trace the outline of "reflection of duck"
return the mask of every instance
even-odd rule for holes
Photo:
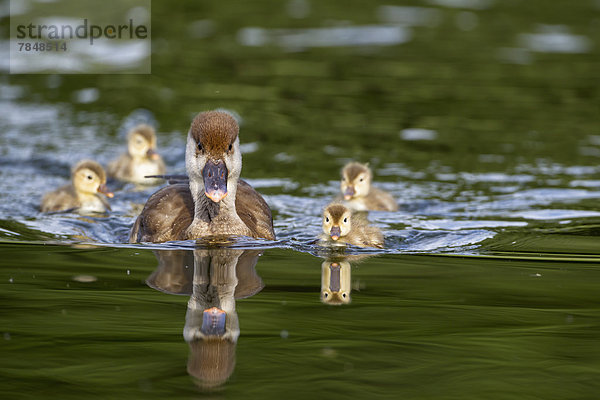
[[[145,178],[146,175],[159,175],[165,173],[165,166],[163,160],[156,151],[156,137],[154,128],[145,124],[140,124],[128,132],[128,151],[109,164],[107,169],[108,175],[119,180],[143,184],[156,184],[162,180]]]
[[[262,279],[256,274],[255,267],[260,251],[221,249],[214,249],[189,251],[185,250],[162,250],[155,252],[160,264],[147,281],[150,286],[164,292],[176,294],[191,294],[188,304],[183,335],[190,348],[190,356],[188,362],[188,373],[196,379],[200,387],[207,388],[214,388],[224,383],[234,371],[236,346],[240,332],[238,316],[235,307],[235,300],[257,294],[263,287]]]
[[[107,199],[97,193],[101,193],[109,197],[113,197],[113,193],[109,192],[106,186],[106,176],[102,167],[94,161],[88,160],[82,160],[72,168],[71,183],[44,195],[41,204],[41,212],[48,212],[69,211],[74,210],[80,213],[103,212],[111,209]]]
[[[326,207],[323,213],[323,233],[320,238],[324,244],[334,244],[343,243],[363,247],[372,247],[383,248],[384,242],[383,236],[379,228],[369,225],[365,215],[361,213],[352,213],[350,209],[343,205],[338,203],[332,203]]]
[[[372,177],[372,173],[368,165],[355,162],[350,162],[342,170],[341,190],[342,194],[337,200],[344,200],[345,204],[354,211],[380,210],[383,211],[397,211],[398,207],[397,203],[389,193],[371,186]]]
[[[323,303],[335,305],[347,304],[351,302],[351,266],[349,262],[345,260],[336,261],[332,260],[327,260],[322,263],[321,294],[321,300]]]
[[[186,168],[190,183],[178,183],[164,187],[150,197],[136,221],[130,234],[129,242],[157,242],[192,239],[209,236],[232,235],[243,235],[258,238],[274,239],[275,237],[270,209],[260,194],[244,181],[239,180],[242,164],[238,133],[239,128],[234,118],[225,112],[211,111],[198,114],[192,123],[188,136],[186,151]]]

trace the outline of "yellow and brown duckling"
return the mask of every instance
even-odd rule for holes
[[[364,214],[356,213],[352,213],[351,209],[340,203],[332,203],[326,207],[323,213],[323,233],[320,238],[324,244],[349,244],[361,247],[369,247],[384,248],[384,238],[379,228],[370,225]]]
[[[390,194],[371,185],[372,179],[372,173],[368,165],[355,162],[350,162],[342,169],[341,190],[341,195],[336,199],[342,201],[350,208],[354,211],[366,211],[370,210],[389,211],[398,211],[398,205],[394,199]]]
[[[270,208],[260,194],[240,178],[242,159],[239,141],[239,127],[235,119],[228,113],[219,111],[211,111],[198,114],[192,122],[188,135],[186,149],[186,169],[190,181],[170,185],[160,189],[149,198],[130,232],[129,242],[160,242],[178,240],[198,239],[203,237],[239,235],[274,240],[275,236]]]
[[[50,212],[75,211],[83,214],[94,212],[104,212],[111,209],[107,199],[103,196],[113,197],[113,193],[108,190],[106,186],[106,175],[101,165],[94,161],[88,160],[82,160],[73,167],[71,177],[71,183],[44,195],[42,199],[41,208],[41,212]]]
[[[131,182],[141,184],[156,184],[161,182],[161,179],[145,178],[145,176],[154,175],[163,175],[165,172],[165,165],[161,157],[156,151],[156,136],[154,128],[149,125],[144,124],[140,124],[129,131],[127,140],[128,146],[128,151],[108,164],[108,175],[122,181]]]

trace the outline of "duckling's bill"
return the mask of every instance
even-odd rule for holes
[[[146,153],[147,157],[152,160],[156,160],[155,161],[160,159],[160,156],[154,149],[150,148]]]
[[[106,185],[107,184],[101,184],[96,191],[103,194],[110,198],[112,198],[114,197],[114,193],[109,190]]]
[[[336,241],[340,238],[341,234],[341,228],[338,226],[333,226],[330,231],[330,236],[332,239],[332,240]]]
[[[347,201],[351,199],[355,194],[355,190],[353,186],[348,186],[344,192],[344,199]]]

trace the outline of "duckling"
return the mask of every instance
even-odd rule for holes
[[[196,239],[211,236],[221,236],[240,235],[274,240],[275,236],[271,212],[265,200],[248,184],[239,178],[242,166],[242,159],[239,141],[239,127],[236,121],[230,114],[220,111],[200,112],[194,119],[188,133],[186,149],[186,166],[189,182],[176,183],[160,189],[149,198],[131,230],[129,239],[130,243]]]
[[[332,203],[326,207],[323,213],[323,233],[321,237],[322,242],[326,244],[350,244],[362,247],[372,247],[383,248],[384,244],[383,236],[379,228],[369,225],[369,224],[364,214],[356,213],[352,213],[351,209],[340,203]]]
[[[372,173],[367,164],[362,164],[355,162],[350,162],[342,170],[341,189],[342,195],[335,200],[343,200],[345,204],[354,211],[378,210],[383,211],[397,211],[398,207],[397,203],[389,193],[371,186],[372,177]]]
[[[101,193],[110,198],[113,198],[113,193],[108,190],[106,186],[106,175],[102,167],[97,162],[89,160],[83,160],[76,164],[72,170],[71,179],[71,183],[44,195],[42,199],[41,208],[42,212],[76,211],[83,214],[93,212],[104,212],[111,209],[107,199],[97,193]]]
[[[165,173],[165,165],[161,157],[156,151],[156,137],[154,128],[145,124],[139,124],[128,132],[128,152],[123,154],[118,158],[108,164],[108,175],[122,181],[131,182],[141,184],[157,184],[163,180],[157,179],[144,178],[148,175],[161,175]]]

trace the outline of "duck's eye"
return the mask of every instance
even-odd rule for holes
[[[326,222],[329,222],[329,218],[327,216],[326,218]]]
[[[364,180],[364,178],[360,178],[360,180],[358,181],[363,182]]]
[[[231,152],[232,148],[232,144],[230,144],[228,148],[228,152]]]
[[[94,179],[93,178],[91,175],[87,175],[87,179],[90,180]]]
[[[347,218],[348,217],[344,218],[343,222],[346,223],[347,223]]]
[[[197,146],[198,151],[203,151],[203,147],[201,143],[198,143]]]

